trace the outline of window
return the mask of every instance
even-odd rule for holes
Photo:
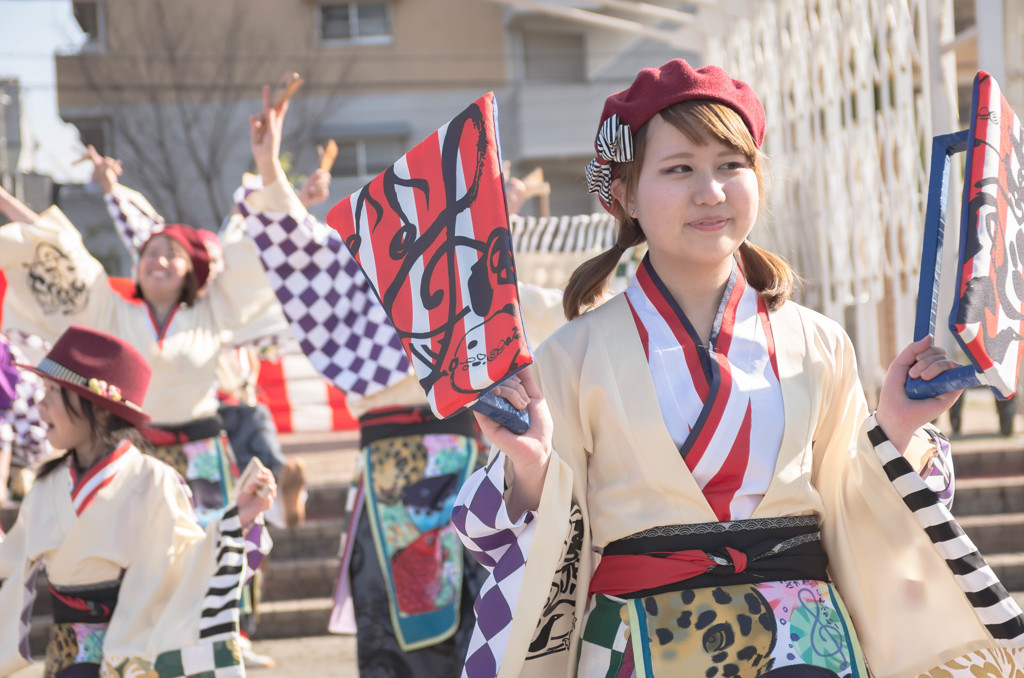
[[[392,33],[391,9],[388,2],[353,2],[342,4],[325,4],[320,6],[319,16],[320,20],[319,33],[322,42],[367,42],[371,43],[390,42]]]
[[[526,80],[536,82],[553,82],[560,83],[584,81],[586,72],[584,36],[580,34],[534,30],[523,31],[524,76]]]
[[[102,27],[102,13],[99,0],[74,0],[73,5],[73,14],[82,31],[86,34],[86,45],[101,45],[103,40]]]
[[[333,177],[373,177],[388,168],[405,153],[405,140],[400,137],[368,137],[359,139],[347,139],[337,140],[339,152],[331,171]]]

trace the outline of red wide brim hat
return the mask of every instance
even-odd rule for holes
[[[141,406],[151,377],[151,367],[135,347],[118,337],[80,326],[71,326],[61,336],[37,367],[18,363],[19,367],[55,382],[139,428],[150,422],[150,416],[143,411]]]

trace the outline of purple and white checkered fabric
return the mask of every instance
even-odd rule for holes
[[[337,232],[308,215],[254,212],[245,200],[250,190],[241,187],[234,195],[249,232],[256,243],[270,282],[303,352],[320,373],[346,394],[370,395],[410,375],[410,364],[397,334],[364,276]]]
[[[920,474],[928,488],[934,492],[943,506],[948,510],[952,510],[955,485],[955,475],[950,440],[937,429],[928,426],[927,431],[936,447],[937,452],[926,464]]]
[[[16,396],[9,409],[0,413],[0,422],[11,426],[8,432],[11,436],[13,458],[17,465],[29,468],[35,468],[46,459],[52,456],[52,449],[46,439],[46,429],[41,420],[37,405],[45,396],[45,388],[41,377],[33,373],[21,370],[20,380],[15,387]],[[15,362],[25,364],[29,362],[15,345],[10,345],[10,350]]]
[[[135,191],[119,185],[112,192],[105,195],[105,202],[118,234],[134,261],[138,261],[138,254],[153,232],[164,225],[164,220],[141,195]]]
[[[37,577],[43,561],[39,558],[31,567],[27,573],[24,582],[25,591],[24,592],[23,605],[20,618],[19,639],[19,651],[25,660],[31,662],[32,658],[29,643],[32,619],[33,606],[37,589]]]
[[[505,457],[500,452],[488,467],[477,470],[467,481],[459,492],[452,517],[453,523],[464,545],[490,573],[483,585],[474,606],[476,621],[468,649],[463,674],[463,678],[492,678],[496,675],[506,648],[515,606],[521,589],[526,562],[536,525],[534,512],[526,512],[518,522],[512,523],[503,499]]]

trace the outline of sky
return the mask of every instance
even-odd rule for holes
[[[0,0],[0,78],[16,77],[20,80],[22,99],[22,128],[34,141],[35,148],[24,149],[20,169],[53,176],[59,183],[79,183],[88,181],[90,173],[88,164],[71,165],[82,154],[77,132],[74,127],[61,121],[57,112],[54,55],[59,52],[75,52],[83,40],[83,35],[72,15],[70,0]]]

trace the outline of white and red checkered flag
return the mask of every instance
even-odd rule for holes
[[[958,264],[957,295],[948,321],[951,330],[972,364],[946,372],[930,382],[911,380],[907,385],[912,397],[923,397],[958,388],[986,383],[1007,399],[1015,393],[1020,364],[1024,354],[1024,175],[1024,145],[1020,120],[1005,100],[995,79],[982,70],[975,78],[970,130],[934,139],[932,168],[915,340],[934,330],[939,277],[938,261],[944,231],[943,215],[950,154],[966,149],[967,157]]]
[[[340,234],[381,301],[411,361],[435,414],[443,419],[470,405],[514,430],[525,430],[525,422],[511,407],[485,392],[532,361],[520,312],[497,133],[497,110],[492,92],[481,97],[360,190],[332,207],[326,222]]]

